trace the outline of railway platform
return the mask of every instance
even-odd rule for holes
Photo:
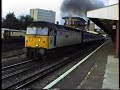
[[[91,60],[92,58],[95,59],[96,59],[96,63],[94,65],[91,69],[90,73],[86,76],[84,80],[79,84],[77,88],[80,89],[98,89],[96,88],[101,89],[119,89],[119,62],[118,58],[115,57],[115,53],[113,49],[113,45],[111,40],[108,40],[106,44],[101,48],[96,53],[91,56]]]
[[[61,80],[53,86],[51,87],[53,88],[60,89],[58,88],[63,89],[119,89],[119,62],[118,58],[115,58],[115,53],[113,49],[113,44],[111,40],[110,39],[97,50],[96,51],[96,52],[92,54],[82,63],[71,72],[67,75]]]

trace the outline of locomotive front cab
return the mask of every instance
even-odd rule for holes
[[[38,27],[28,27],[27,30],[25,37],[25,47],[38,48],[48,48],[48,28],[46,27],[42,27],[44,28],[40,27],[36,28]]]
[[[48,47],[48,28],[46,27],[28,27],[27,30],[25,37],[25,52],[27,57],[29,58],[33,58],[40,57],[45,55],[45,52]]]
[[[47,56],[46,54],[48,50],[49,49],[54,48],[56,44],[56,36],[55,32],[57,32],[53,29],[48,27],[42,27],[38,26],[40,27],[28,27],[27,30],[25,37],[25,52],[27,57],[30,58],[42,57],[42,59],[46,57]]]

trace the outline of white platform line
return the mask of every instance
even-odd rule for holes
[[[118,58],[114,58],[114,55],[109,55],[108,58],[105,72],[104,77],[102,88],[103,89],[119,89],[119,62]]]
[[[42,89],[49,89],[61,80],[71,72],[76,68],[82,63],[86,60],[99,49],[104,45],[107,41],[104,43],[91,53],[79,62],[67,71],[64,73],[59,77],[49,84]]]

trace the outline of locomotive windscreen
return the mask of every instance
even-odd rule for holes
[[[27,30],[26,34],[31,34],[34,35],[32,34],[37,35],[48,35],[48,28],[46,27],[28,27]]]

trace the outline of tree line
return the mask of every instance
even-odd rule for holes
[[[2,18],[2,28],[16,29],[19,30],[26,30],[27,26],[31,24],[33,22],[33,18],[29,15],[20,15],[19,19],[18,17],[17,19],[13,11],[12,13],[11,13],[9,13],[4,17],[6,18]]]

